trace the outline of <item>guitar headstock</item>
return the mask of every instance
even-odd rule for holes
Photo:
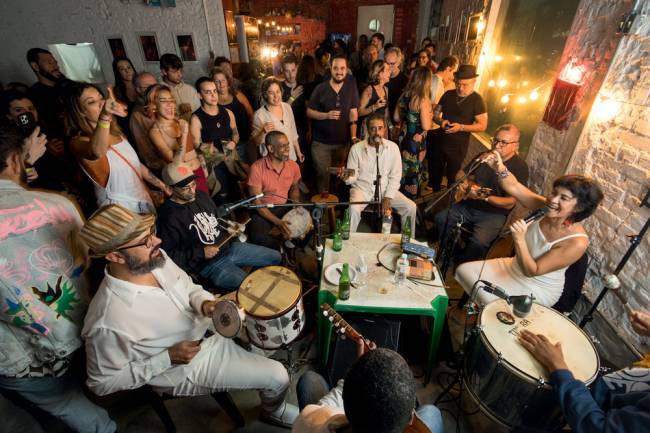
[[[367,340],[349,324],[327,303],[320,304],[320,306],[322,313],[332,324],[338,334],[349,338],[355,342],[363,342],[366,347],[369,348],[369,341]]]

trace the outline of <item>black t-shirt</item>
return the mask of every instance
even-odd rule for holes
[[[399,98],[401,95],[408,82],[408,78],[402,71],[399,74],[389,80],[389,81],[386,85],[388,89],[388,102],[389,116],[391,119],[395,111]]]
[[[502,197],[510,197],[507,193],[503,191],[498,181],[497,175],[487,164],[482,164],[470,175],[470,179],[482,186],[492,189],[491,195]],[[521,184],[526,185],[528,181],[529,174],[528,165],[517,155],[514,156],[503,163],[508,169],[517,179]],[[465,202],[472,207],[481,211],[505,215],[509,213],[508,209],[496,207],[483,200],[466,200]],[[465,173],[469,168],[470,164],[464,168]],[[485,152],[478,155],[473,161],[477,158],[486,153]]]
[[[28,91],[28,97],[33,103],[38,113],[39,123],[44,127],[42,132],[46,134],[48,138],[58,138],[62,139],[66,136],[64,132],[63,111],[63,104],[61,99],[62,91],[60,85],[50,86],[37,82]]]
[[[162,241],[162,247],[177,265],[186,271],[198,273],[205,267],[209,260],[213,260],[225,251],[228,245],[227,243],[213,259],[206,260],[204,252],[204,245],[217,245],[229,235],[217,224],[217,208],[213,201],[205,192],[196,191],[195,201],[181,205],[168,198],[158,210],[157,225],[157,235]]]
[[[321,112],[326,113],[333,110],[337,110],[341,111],[341,115],[339,119],[335,120],[328,119],[322,120],[312,120],[312,136],[313,140],[328,144],[346,144],[351,140],[349,122],[351,109],[358,109],[359,101],[359,96],[354,80],[346,79],[338,93],[336,93],[328,81],[319,84],[314,90],[309,101],[309,108]]]
[[[442,109],[442,118],[452,123],[459,123],[465,125],[470,125],[474,123],[475,117],[476,116],[487,112],[486,105],[483,99],[478,93],[474,92],[466,97],[459,97],[455,88],[444,93],[439,102]],[[445,145],[466,146],[469,144],[470,132],[459,132],[452,134],[446,134],[443,128],[439,128],[437,133],[440,135],[440,143]]]

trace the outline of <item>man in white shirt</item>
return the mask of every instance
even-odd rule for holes
[[[354,170],[354,175],[346,177],[344,172],[341,176],[348,185],[352,185],[350,192],[350,202],[373,200],[377,173],[377,151],[379,155],[379,164],[380,184],[379,197],[382,202],[383,213],[389,213],[394,208],[404,218],[411,218],[412,232],[415,232],[416,204],[399,191],[402,169],[401,155],[397,144],[383,138],[386,126],[384,117],[380,114],[374,113],[367,118],[368,138],[353,145],[348,155],[347,168]],[[367,205],[362,204],[350,205],[350,232],[356,232],[362,212]]]
[[[288,374],[280,363],[246,351],[232,341],[216,334],[204,339],[206,331],[212,324],[210,318],[217,302],[213,295],[194,283],[160,248],[161,240],[155,236],[154,214],[137,214],[119,205],[108,205],[99,209],[84,225],[81,235],[95,257],[105,257],[108,263],[103,281],[88,310],[82,334],[86,342],[88,387],[99,396],[148,384],[158,391],[178,396],[203,395],[230,389],[256,389],[260,391],[263,419],[286,427],[291,426],[297,414],[297,408],[283,401],[289,384]]]
[[[167,85],[171,90],[176,100],[179,116],[189,122],[192,113],[200,107],[200,99],[196,90],[193,86],[183,82],[183,64],[180,58],[174,54],[166,53],[161,56],[160,61],[160,68],[162,77],[161,84]]]

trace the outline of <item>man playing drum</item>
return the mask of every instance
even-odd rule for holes
[[[162,177],[166,184],[172,188],[172,194],[159,209],[157,222],[158,234],[162,241],[162,247],[178,266],[187,272],[195,273],[208,280],[216,287],[230,291],[238,289],[246,275],[241,266],[261,267],[280,264],[282,257],[278,251],[261,246],[237,241],[225,242],[228,237],[228,222],[217,217],[218,213],[216,205],[206,193],[196,189],[195,175],[185,163],[174,162],[163,168]]]
[[[301,177],[300,169],[297,163],[289,159],[290,144],[286,135],[279,131],[270,131],[265,138],[265,144],[268,150],[267,156],[258,160],[252,165],[248,181],[249,193],[253,195],[264,193],[264,197],[257,200],[255,204],[283,204],[288,201],[299,202],[300,196],[299,184]],[[292,236],[289,223],[281,218],[292,208],[288,207],[277,207],[273,208],[260,208],[251,216],[250,231],[250,241],[255,244],[279,250],[282,241],[272,236],[271,229],[276,226],[286,240]]]
[[[590,393],[588,388],[581,382],[575,379],[566,364],[561,344],[552,342],[542,334],[534,334],[525,330],[520,333],[519,341],[551,374],[551,381],[554,386],[556,397],[567,422],[576,433],[594,433],[601,432],[634,433],[645,431],[650,423],[650,372],[646,369],[623,370],[603,377],[595,382]],[[635,331],[641,335],[650,336],[650,313],[635,311],[630,314],[630,320]]]
[[[101,208],[91,216],[82,229],[81,236],[95,257],[104,257],[108,263],[103,281],[88,310],[82,333],[86,343],[88,386],[95,394],[104,395],[149,384],[157,391],[179,396],[202,395],[230,389],[259,389],[262,406],[262,419],[287,427],[291,426],[298,413],[297,407],[286,403],[284,398],[290,382],[287,372],[280,363],[246,351],[232,341],[216,334],[204,339],[216,301],[213,295],[192,282],[191,278],[171,260],[161,248],[161,240],[155,235],[154,214],[136,214],[119,205],[109,205]]]

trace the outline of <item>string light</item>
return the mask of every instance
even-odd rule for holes
[[[527,87],[529,84],[529,82],[525,80],[522,82],[522,86],[525,87]]]
[[[496,85],[495,80],[489,80],[488,85],[488,87],[495,87]]]
[[[261,25],[262,24],[262,20],[260,19],[258,19],[257,22],[258,25]]]
[[[501,62],[503,59],[504,58],[500,55],[496,55],[494,59],[497,62]]]
[[[485,22],[482,17],[477,23],[476,25],[476,29],[478,34],[482,33],[485,27]]]
[[[503,79],[499,79],[497,85],[498,83],[498,87],[503,88],[508,84],[507,80]]]
[[[539,99],[539,94],[537,90],[533,90],[530,94],[529,97],[531,101],[535,101]]]
[[[521,104],[523,104],[527,102],[527,98],[524,96],[520,96],[517,98],[517,102]]]
[[[502,102],[500,103],[507,104],[510,100],[510,98],[508,94],[506,94],[502,96],[500,100]]]
[[[275,21],[271,21],[271,25],[274,26],[276,25],[276,22]]]
[[[517,55],[516,54],[515,59],[516,61],[520,61],[522,58],[521,56]]]

